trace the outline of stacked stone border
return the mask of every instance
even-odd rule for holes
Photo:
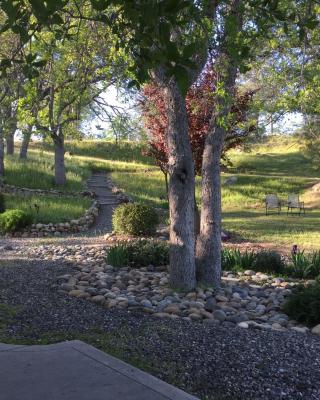
[[[29,227],[20,231],[15,232],[12,234],[6,234],[5,237],[50,237],[54,236],[58,237],[65,234],[85,232],[93,225],[99,212],[99,202],[95,198],[95,193],[90,190],[86,190],[79,192],[65,192],[54,189],[38,189],[19,187],[12,185],[1,183],[0,188],[1,192],[25,196],[37,195],[40,196],[51,195],[69,197],[79,197],[79,196],[91,198],[93,201],[90,207],[85,212],[83,216],[77,219],[73,219],[67,222],[45,224],[41,223],[33,224]],[[107,183],[107,188],[112,191],[112,193],[116,195],[119,205],[121,203],[133,202],[133,200],[114,184],[108,176]]]
[[[12,234],[6,234],[5,237],[41,237],[60,236],[67,233],[77,233],[86,231],[94,222],[99,212],[99,205],[95,199],[95,195],[92,191],[72,192],[63,192],[58,190],[52,189],[45,190],[20,187],[16,187],[12,185],[2,184],[1,189],[2,193],[7,193],[25,196],[30,196],[35,194],[39,196],[51,195],[69,197],[79,197],[79,196],[91,198],[93,201],[90,207],[85,212],[83,216],[77,219],[73,219],[67,222],[45,224],[41,223],[33,224],[29,227],[20,231],[15,232]]]

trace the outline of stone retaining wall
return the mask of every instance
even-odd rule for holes
[[[6,234],[5,237],[39,237],[60,236],[66,233],[71,233],[84,232],[94,223],[99,211],[99,204],[95,199],[89,209],[85,211],[84,215],[78,219],[74,219],[67,222],[59,223],[53,223],[45,224],[41,223],[33,224],[29,227],[20,231],[15,232],[12,234]],[[22,187],[15,187],[15,186],[1,183],[0,187],[1,191],[5,193],[15,194],[25,196],[33,196],[31,195],[43,196],[47,195],[62,196],[77,197],[82,196],[94,199],[95,195],[92,191],[72,192],[68,192],[66,193],[58,190],[52,189],[47,190],[26,188]]]
[[[44,224],[40,223],[34,224],[27,228],[21,231],[14,232],[13,234],[6,234],[5,237],[48,237],[53,236],[58,237],[66,233],[74,233],[83,232],[87,230],[94,222],[97,216],[99,211],[99,207],[98,202],[94,201],[89,209],[85,212],[84,216],[78,219],[73,219],[68,222],[60,223],[52,224],[54,223]]]

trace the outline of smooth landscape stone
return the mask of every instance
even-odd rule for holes
[[[239,282],[222,279],[221,289],[217,290],[198,288],[188,293],[178,293],[165,284],[169,277],[166,267],[159,270],[157,266],[140,268],[115,268],[107,264],[105,260],[107,249],[103,247],[93,247],[50,245],[46,245],[28,249],[28,255],[33,258],[51,260],[57,259],[64,260],[74,266],[76,272],[58,277],[57,282],[57,290],[64,295],[68,294],[75,297],[82,297],[108,309],[137,310],[158,318],[180,318],[189,321],[199,321],[203,323],[221,324],[231,328],[243,323],[248,325],[249,329],[269,329],[283,331],[294,328],[293,331],[307,333],[308,329],[291,320],[281,309],[282,304],[290,293],[296,281],[286,282],[272,278],[266,282],[260,279],[264,274],[244,275]],[[289,287],[282,286],[289,283]]]
[[[236,325],[241,328],[247,329],[249,328],[249,324],[248,323],[243,321],[244,322],[240,322]]]
[[[224,321],[226,319],[226,315],[224,311],[222,310],[217,310],[213,312],[213,317],[216,319],[220,321]]]
[[[312,333],[320,336],[320,324],[316,325],[315,327],[313,327],[311,331]]]
[[[309,328],[305,327],[291,327],[291,330],[293,330],[300,333],[307,333],[309,330]]]

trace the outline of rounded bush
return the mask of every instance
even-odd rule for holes
[[[9,210],[4,212],[5,213],[0,214],[0,229],[2,233],[10,233],[15,231],[26,227],[32,224],[33,220],[33,219],[32,215],[27,213],[22,210],[17,209],[13,210]]]
[[[116,233],[123,234],[136,235],[152,234],[156,231],[156,226],[158,223],[158,216],[155,210],[151,206],[135,203],[127,203],[119,206],[114,212],[112,220],[113,224],[113,228]]]
[[[284,262],[281,256],[278,252],[271,250],[264,250],[257,253],[256,254],[254,263],[252,267],[252,269],[259,272],[281,274],[284,270]]]
[[[316,325],[320,323],[320,284],[318,283],[312,285],[306,286],[301,286],[296,289],[293,293],[289,295],[282,309],[292,318],[298,321],[298,322],[305,323],[311,326]]]

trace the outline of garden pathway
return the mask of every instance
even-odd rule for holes
[[[88,232],[97,234],[102,233],[112,232],[112,214],[114,209],[119,203],[117,196],[111,190],[109,184],[109,179],[106,173],[93,173],[91,177],[87,181],[87,189],[90,191],[95,193],[97,202],[99,203],[99,214],[94,224]]]
[[[197,400],[196,398],[146,373],[100,351],[95,348],[80,341],[75,340],[46,346],[15,346],[0,344],[0,360],[1,400],[35,400],[39,399],[54,400],[183,400]]]

